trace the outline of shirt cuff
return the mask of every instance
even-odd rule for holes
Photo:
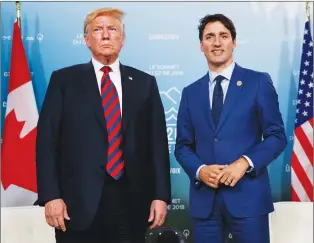
[[[252,172],[254,168],[254,164],[253,163],[249,157],[245,155],[242,155],[242,157],[244,157],[248,162],[250,166],[247,170],[246,173],[248,173]]]
[[[200,166],[196,172],[196,179],[199,180],[200,180],[199,175],[199,173],[202,167],[207,166],[204,164]]]

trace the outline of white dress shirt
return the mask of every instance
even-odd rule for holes
[[[109,74],[110,78],[114,85],[117,91],[119,99],[121,115],[122,115],[122,89],[121,76],[119,59],[118,57],[117,59],[114,63],[110,65],[106,65],[110,67],[112,71]],[[101,70],[101,69],[104,65],[96,60],[96,59],[92,57],[92,64],[93,64],[97,80],[99,91],[101,94],[101,81],[103,74],[103,73]]]
[[[212,110],[212,102],[214,90],[216,83],[215,79],[218,75],[222,75],[226,79],[222,80],[221,84],[223,92],[223,101],[224,103],[225,99],[228,89],[232,74],[235,66],[235,62],[234,62],[227,67],[220,73],[214,72],[209,70],[209,74],[208,72],[209,78],[209,94],[210,106]],[[246,172],[251,172],[254,167],[254,165],[251,160],[250,158],[249,158],[245,155],[242,156],[245,158],[246,158],[248,162],[251,167],[252,168]],[[206,165],[204,164],[205,165],[200,166],[197,171],[196,174],[196,178],[199,179],[199,172],[202,167]]]

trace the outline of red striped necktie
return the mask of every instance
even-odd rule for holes
[[[108,149],[106,169],[109,174],[115,179],[118,180],[123,174],[124,164],[123,155],[121,147],[122,137],[121,129],[122,125],[119,99],[117,91],[113,83],[110,78],[109,73],[111,71],[111,67],[105,66],[100,70],[104,73],[102,77],[101,84],[101,93],[102,103],[108,136]]]

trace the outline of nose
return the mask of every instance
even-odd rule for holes
[[[215,38],[214,43],[215,46],[220,46],[221,44],[221,42],[220,37],[216,37],[218,38]]]
[[[105,40],[109,40],[110,38],[110,33],[108,29],[109,28],[104,28],[103,31],[102,38]]]

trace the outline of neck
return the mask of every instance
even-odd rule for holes
[[[114,63],[117,59],[119,57],[115,56],[107,56],[109,57],[105,56],[107,57],[101,56],[97,56],[93,55],[93,56],[96,60],[104,65],[110,65]]]
[[[230,65],[233,63],[233,59],[229,60],[228,62],[221,64],[208,63],[209,70],[214,71],[212,72],[220,73]]]

